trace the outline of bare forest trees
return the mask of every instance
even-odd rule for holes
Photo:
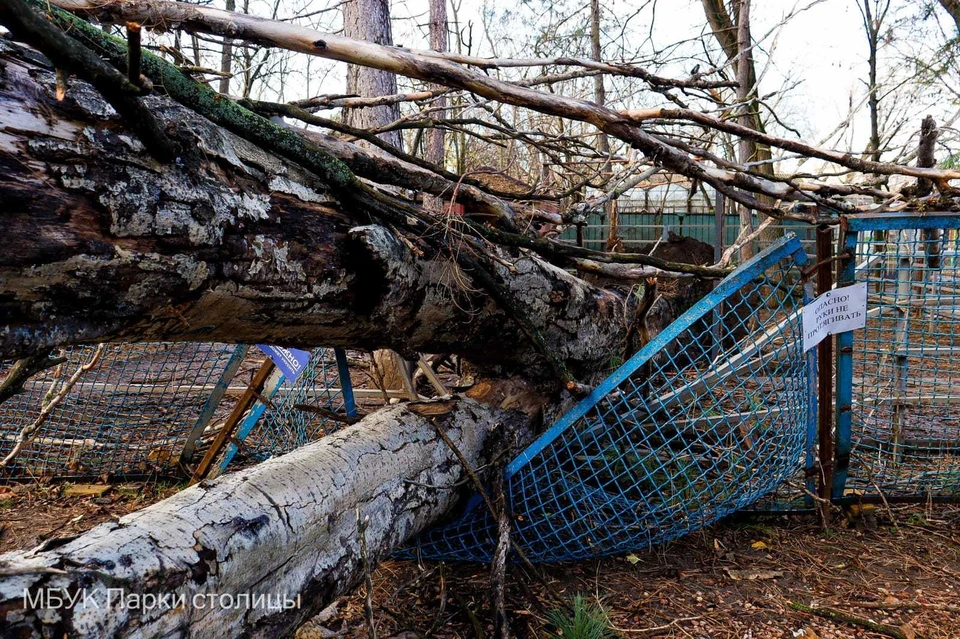
[[[704,11],[709,25],[727,60],[735,68],[737,82],[735,111],[739,125],[761,133],[765,132],[761,102],[758,98],[758,79],[755,62],[754,43],[751,36],[750,19],[751,0],[733,0],[728,7],[723,0],[703,0]],[[738,143],[738,154],[740,162],[749,166],[759,174],[773,177],[774,171],[770,146],[742,136]],[[741,234],[749,234],[754,227],[752,210],[740,206]],[[744,258],[752,255],[752,246],[747,244],[741,252]],[[777,234],[768,232],[764,235],[767,241]]]

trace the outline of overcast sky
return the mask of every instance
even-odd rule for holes
[[[856,0],[824,0],[818,3],[807,0],[753,0],[753,36],[760,39],[795,10],[806,7],[761,42],[762,49],[771,53],[771,65],[761,82],[761,92],[779,91],[787,78],[797,82],[777,110],[810,141],[819,142],[847,118],[851,102],[855,105],[861,102],[866,92],[867,45]],[[656,4],[656,16],[653,40],[658,47],[702,33],[705,23],[701,0],[660,0]],[[421,35],[426,13],[426,0],[394,0],[395,38],[406,46],[426,47]],[[849,145],[859,149],[866,145],[868,131],[867,108],[863,107],[844,139],[833,138],[831,145],[841,147]],[[602,0],[607,8],[625,16],[646,3],[642,0]],[[485,0],[463,0],[461,15],[478,23]],[[529,27],[531,34],[548,21],[547,16],[526,12],[520,23]],[[654,13],[648,6],[632,23],[637,32],[646,32]],[[917,0],[894,0],[892,13],[899,17],[917,5]],[[933,114],[942,120],[957,107],[945,101]],[[881,79],[888,74],[893,49],[882,55]],[[517,0],[499,1],[490,5],[500,10],[523,4]],[[918,105],[917,124],[928,109],[926,105]],[[475,35],[474,39],[482,44],[481,54],[490,55],[490,49]],[[896,45],[901,48],[923,44],[902,42]],[[683,69],[674,69],[676,75],[683,75]]]

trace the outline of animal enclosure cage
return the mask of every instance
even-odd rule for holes
[[[740,217],[735,213],[726,213],[718,217],[712,209],[703,206],[691,207],[676,205],[661,207],[646,207],[642,200],[622,199],[615,202],[618,218],[617,233],[627,251],[635,250],[664,238],[671,233],[685,237],[690,237],[716,247],[720,251],[735,244],[740,232]],[[610,220],[603,214],[596,213],[588,216],[583,229],[583,244],[585,248],[605,251],[610,234]],[[787,220],[774,225],[783,233],[790,232],[798,236],[809,257],[815,254],[815,227],[802,222]],[[572,244],[577,240],[576,226],[568,225],[559,236],[561,241]],[[760,217],[754,214],[753,224],[756,228],[761,222]]]
[[[263,358],[244,346],[190,342],[180,343],[107,344],[89,371],[85,372],[57,405],[35,435],[2,472],[7,477],[95,478],[104,475],[130,478],[157,475],[175,476],[182,473],[181,458],[187,443],[195,458],[205,452]],[[332,348],[314,350],[307,370],[292,384],[282,385],[267,405],[253,407],[261,413],[240,451],[254,460],[285,453],[337,428],[341,422],[330,417],[345,410],[343,388],[350,388],[349,375],[342,381]],[[19,433],[39,417],[42,406],[58,393],[78,367],[93,360],[97,347],[82,346],[63,349],[64,363],[36,375],[25,383],[23,392],[0,405],[0,457],[6,456],[13,448]],[[0,380],[12,363],[0,364]]]
[[[604,380],[506,466],[504,483],[516,546],[532,561],[555,561],[621,553],[655,545],[699,529],[736,510],[806,510],[812,508],[817,478],[831,471],[817,466],[817,364],[814,350],[803,352],[802,306],[812,300],[812,285],[803,278],[806,250],[798,238],[789,234],[741,266]],[[840,287],[865,282],[868,291],[866,328],[837,336],[835,453],[831,491],[834,501],[880,498],[917,501],[960,498],[960,344],[960,215],[898,214],[850,216],[840,232]],[[246,356],[246,347],[190,343],[107,346],[101,359],[57,408],[36,439],[4,473],[28,476],[133,476],[173,472],[189,441],[202,452],[263,360]],[[317,349],[306,372],[293,386],[278,383],[252,406],[245,421],[251,428],[230,443],[253,460],[280,454],[335,430],[352,406],[345,354]],[[422,534],[405,552],[431,558],[489,561],[495,544],[497,524],[476,494],[455,518]],[[36,419],[40,407],[94,351],[90,346],[67,349],[67,362],[28,381],[25,393],[0,405],[0,454],[7,454],[21,428]]]

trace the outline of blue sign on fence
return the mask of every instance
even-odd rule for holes
[[[264,345],[258,345],[258,348],[271,358],[271,359],[283,373],[285,378],[284,383],[289,384],[293,384],[299,376],[307,367],[311,356],[311,352],[297,349]]]

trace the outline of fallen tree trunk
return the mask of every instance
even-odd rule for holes
[[[499,410],[465,398],[443,402],[391,407],[369,416],[359,423],[294,452],[211,482],[204,482],[113,523],[104,524],[68,542],[0,556],[0,632],[1,636],[140,637],[279,637],[289,633],[363,578],[358,533],[358,515],[363,522],[370,566],[449,510],[462,493],[457,484],[470,483],[461,464],[436,430],[442,428],[474,468],[488,462],[498,436],[509,428],[528,432],[534,404],[521,400],[529,412]],[[521,394],[511,393],[514,407]]]
[[[359,210],[347,210],[314,175],[227,132],[168,99],[152,95],[144,100],[164,129],[184,150],[178,162],[164,165],[151,158],[99,95],[84,82],[71,82],[62,101],[56,99],[56,78],[29,50],[0,39],[0,112],[0,223],[4,230],[5,249],[0,258],[0,357],[18,356],[58,345],[114,340],[190,340],[388,348],[402,352],[459,352],[475,362],[528,366],[544,359],[522,328],[448,257],[425,255],[421,247]],[[544,345],[575,372],[594,370],[612,352],[621,352],[633,304],[626,296],[590,285],[533,256],[517,251],[496,266],[504,286],[543,338]]]

